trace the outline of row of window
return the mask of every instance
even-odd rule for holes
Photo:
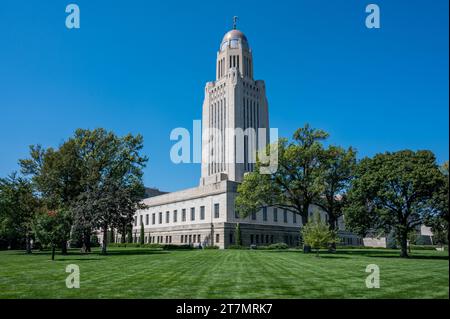
[[[263,221],[267,221],[268,220],[267,207],[265,207],[262,209],[262,213]],[[277,208],[273,208],[273,220],[274,222],[278,222],[278,210]],[[283,211],[283,221],[284,223],[288,223],[288,212],[285,208]],[[292,221],[293,223],[297,223],[297,214],[293,213],[291,213],[292,217]],[[252,213],[251,218],[253,219],[251,220],[256,220],[256,213]]]
[[[144,241],[146,243],[164,243],[168,244],[172,243],[172,237],[173,236],[170,235],[166,236],[145,236]],[[201,243],[201,235],[199,234],[193,234],[188,235],[180,235],[180,243],[184,244],[188,244]],[[215,243],[219,243],[220,241],[220,234],[216,234],[215,239]],[[134,241],[135,243],[139,242],[139,237],[134,237]]]
[[[163,224],[163,212],[159,212],[158,215],[156,213],[152,213],[151,216],[152,220],[151,221],[152,225],[156,224],[156,215],[158,218],[158,224]],[[214,218],[220,218],[220,210],[219,203],[214,203]],[[196,212],[195,207],[190,207],[190,221],[196,221]],[[200,214],[199,219],[204,221],[205,217],[205,206],[200,206]],[[178,220],[178,211],[174,210],[172,214],[172,222],[177,224]],[[165,211],[165,223],[170,223],[171,219],[171,215],[170,211]],[[181,209],[181,221],[186,223],[186,209]],[[149,214],[145,214],[145,225],[149,225]],[[144,224],[144,215],[140,215],[140,224]],[[137,226],[137,217],[134,220],[134,226]]]

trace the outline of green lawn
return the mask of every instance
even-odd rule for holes
[[[298,251],[238,250],[219,250],[165,251],[140,248],[113,248],[106,257],[95,252],[86,256],[72,250],[67,256],[56,255],[56,261],[51,261],[49,252],[34,252],[30,256],[21,251],[0,251],[0,298],[449,298],[449,271],[448,252],[426,251],[414,251],[410,259],[400,259],[396,250],[341,250],[334,254],[324,253],[319,259],[313,254],[304,254]],[[65,267],[69,264],[77,264],[80,268],[82,286],[78,289],[68,289],[65,285]],[[365,283],[367,264],[377,264],[380,268],[381,287],[377,289],[367,289]]]

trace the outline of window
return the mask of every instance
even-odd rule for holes
[[[134,226],[137,226],[137,215],[134,219]]]
[[[233,244],[233,235],[231,232],[229,235],[229,243],[232,244]]]
[[[274,208],[273,211],[273,216],[274,222],[277,222],[278,220],[278,212],[277,208]]]
[[[274,238],[273,235],[271,235],[270,240],[271,244],[272,243],[274,242]]]
[[[287,215],[287,211],[286,208],[283,212],[283,218],[285,223],[289,222],[288,221]]]
[[[297,216],[294,212],[292,213],[293,217],[293,223],[297,223]]]
[[[180,242],[183,243],[184,241],[183,242],[184,237],[182,234],[180,237]]]
[[[177,221],[177,210],[174,210],[173,215],[173,222],[176,223]]]
[[[170,212],[168,211],[166,211],[166,223],[169,223],[170,219]]]
[[[159,212],[159,224],[162,224],[162,212]]]
[[[263,221],[267,221],[267,207],[263,207]]]
[[[252,233],[250,236],[250,241],[252,245],[254,242],[254,236]]]
[[[205,219],[205,206],[201,206],[200,209],[200,219],[203,220]]]
[[[259,236],[257,233],[256,238],[256,244],[259,244]]]
[[[146,223],[144,224],[148,225],[149,223],[149,214],[146,214]]]
[[[182,209],[182,221],[185,222],[186,220],[186,209]]]
[[[143,215],[140,215],[140,224],[143,224]]]
[[[216,243],[219,243],[220,241],[220,235],[218,234],[216,234]]]
[[[254,212],[252,212],[251,216],[252,220],[256,220],[256,213]]]
[[[156,217],[154,212],[152,215],[152,224],[155,224],[155,219]]]
[[[189,235],[189,245],[192,241],[192,235]]]
[[[266,243],[269,243],[269,235],[266,235]]]
[[[240,218],[238,211],[235,211],[235,218],[238,219]]]
[[[201,235],[199,234],[197,236],[199,244],[201,241]]]
[[[219,203],[215,203],[217,204],[214,204],[214,218],[219,218],[220,216],[220,214]]]
[[[195,219],[195,209],[193,206],[191,209],[191,221],[194,221]]]

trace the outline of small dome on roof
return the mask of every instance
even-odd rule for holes
[[[220,49],[221,51],[224,49],[228,46],[232,48],[238,48],[239,43],[241,44],[242,48],[248,49],[249,48],[248,41],[245,35],[241,31],[236,29],[232,29],[225,34],[222,41]]]

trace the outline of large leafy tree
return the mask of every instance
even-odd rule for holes
[[[322,158],[321,169],[323,186],[324,186],[322,195],[315,200],[315,204],[324,210],[328,216],[328,222],[331,230],[336,229],[338,219],[343,213],[343,208],[345,201],[346,192],[352,179],[356,165],[356,153],[351,147],[346,150],[344,148],[336,146],[329,146],[323,154]]]
[[[79,148],[73,139],[69,139],[56,149],[52,148],[44,149],[41,145],[30,146],[30,157],[19,161],[23,173],[30,176],[34,186],[47,207],[52,211],[63,210],[67,213],[67,217],[69,221],[73,218],[70,208],[77,197],[83,192],[84,188],[83,181],[87,173],[83,170],[82,160],[79,155]],[[62,227],[59,231],[66,230],[67,234],[63,236],[59,238],[69,238],[71,227]],[[66,254],[67,246],[67,240],[63,240],[60,244],[62,252]]]
[[[46,150],[39,146],[32,146],[30,150],[30,158],[20,161],[24,173],[31,175],[34,183],[51,210],[66,211],[71,219],[72,225],[82,232],[83,250],[89,250],[90,235],[95,228],[111,227],[130,222],[143,193],[142,176],[142,170],[148,158],[139,154],[143,147],[143,139],[141,135],[134,136],[130,134],[120,137],[113,133],[100,128],[93,130],[77,129],[73,137],[64,142],[57,150],[50,148]]]
[[[33,236],[33,223],[40,209],[42,209],[42,203],[36,195],[31,184],[28,180],[13,173],[9,177],[0,179],[0,233],[9,243],[9,247],[13,246],[14,242],[17,244],[24,240],[27,253],[32,253],[31,240]]]
[[[67,231],[71,226],[71,218],[69,212],[62,210],[58,211],[52,210],[41,212],[36,219],[34,226],[35,231],[36,235],[39,240],[43,245],[47,245],[51,247],[52,251],[51,259],[54,260],[55,258],[55,248],[59,246],[61,242],[66,242],[69,238],[69,232]]]
[[[321,141],[329,137],[327,132],[311,128],[307,123],[304,127],[300,128],[293,134],[293,138],[290,142],[286,139],[281,139],[272,147],[276,147],[278,151],[278,169],[270,174],[263,174],[260,171],[261,164],[258,158],[255,171],[247,174],[238,188],[238,195],[236,199],[236,208],[243,217],[255,212],[266,206],[271,206],[286,209],[301,216],[303,225],[307,223],[309,206],[319,199],[324,189],[322,179],[321,161],[324,151]],[[270,151],[270,145],[267,150]]]
[[[124,225],[129,224],[136,210],[142,207],[141,201],[144,191],[144,187],[142,182],[143,170],[148,159],[140,154],[143,147],[143,139],[141,135],[134,136],[130,134],[122,137],[102,129],[92,130],[77,130],[74,138],[79,146],[83,167],[83,171],[87,172],[84,182],[85,190],[78,199],[76,203],[77,218],[94,228],[100,228],[103,233],[102,253],[106,253],[108,239],[107,234],[109,228],[114,227],[124,230]]]
[[[401,257],[408,257],[407,246],[408,233],[423,223],[426,215],[430,208],[430,200],[442,186],[443,182],[442,175],[436,162],[434,154],[429,151],[417,151],[405,150],[391,153],[378,154],[371,158],[364,158],[359,164],[349,192],[348,208],[345,209],[346,221],[350,228],[354,227],[361,233],[372,228],[386,231],[393,230],[401,247]]]

